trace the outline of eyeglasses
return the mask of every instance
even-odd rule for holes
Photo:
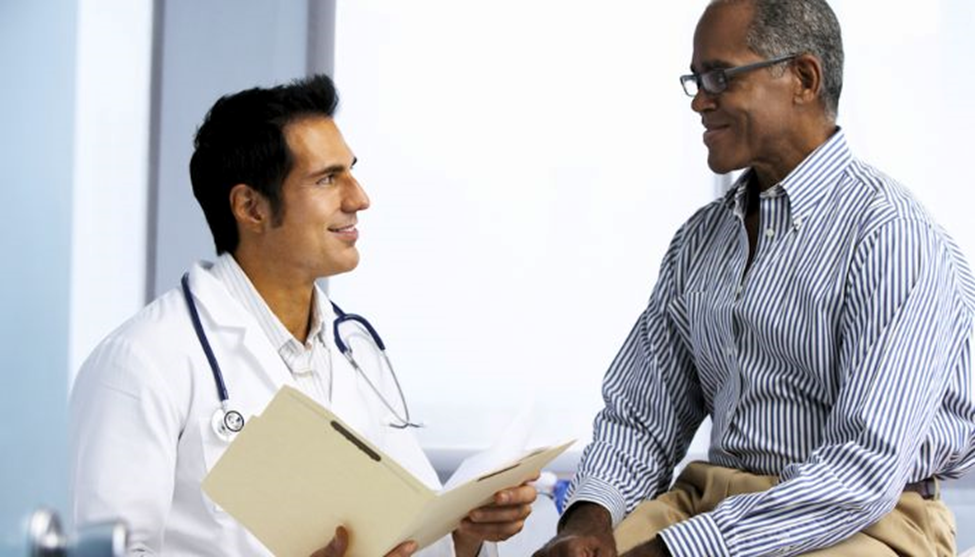
[[[681,76],[680,81],[685,93],[689,96],[695,97],[700,89],[711,95],[716,95],[725,91],[729,84],[730,79],[736,75],[782,63],[796,58],[799,54],[786,55],[751,64],[729,68],[714,69],[700,74],[694,73]]]

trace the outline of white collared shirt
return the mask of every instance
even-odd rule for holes
[[[255,319],[290,371],[295,381],[297,388],[323,406],[328,408],[331,404],[332,384],[332,352],[328,333],[330,327],[325,327],[317,298],[317,290],[313,291],[309,331],[305,344],[298,341],[272,311],[232,255],[224,252],[214,263],[211,272],[227,289],[231,296],[239,302]]]

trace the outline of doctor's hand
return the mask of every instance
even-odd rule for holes
[[[329,544],[325,547],[313,553],[310,557],[344,557],[348,544],[349,535],[346,529],[342,526],[338,526],[335,531],[335,535]],[[408,541],[399,545],[391,551],[384,557],[410,557],[417,549],[417,544],[412,541]]]
[[[536,488],[527,482],[519,486],[499,491],[495,495],[492,503],[475,509],[468,514],[453,533],[456,557],[472,557],[476,555],[484,541],[503,541],[520,532],[532,510],[532,504],[537,496]],[[534,481],[537,477],[528,481]]]
[[[540,549],[534,553],[532,557],[617,557],[617,553],[609,511],[595,503],[577,503],[571,507],[559,533]]]

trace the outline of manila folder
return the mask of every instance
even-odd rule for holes
[[[422,549],[453,530],[470,511],[489,502],[496,491],[523,483],[570,446],[571,442],[536,451],[440,494],[433,491],[321,405],[287,385],[278,392],[260,416],[251,418],[203,481],[204,492],[245,527],[278,557],[306,557],[329,543],[338,524],[350,530],[350,543],[346,557],[380,557],[405,540],[415,540]]]

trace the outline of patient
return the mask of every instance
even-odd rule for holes
[[[975,396],[972,369],[972,338],[975,283],[957,246],[903,186],[856,157],[836,122],[843,75],[843,49],[837,17],[824,0],[715,0],[705,9],[695,31],[690,72],[680,80],[702,122],[710,169],[719,174],[745,169],[729,193],[695,213],[677,232],[663,261],[656,288],[604,379],[605,408],[595,418],[593,442],[585,450],[557,536],[535,554],[539,557],[601,555],[955,555],[955,520],[939,496],[939,479],[959,477],[975,464]],[[672,475],[701,421],[709,415],[713,422],[708,462],[692,463],[671,485]]]

